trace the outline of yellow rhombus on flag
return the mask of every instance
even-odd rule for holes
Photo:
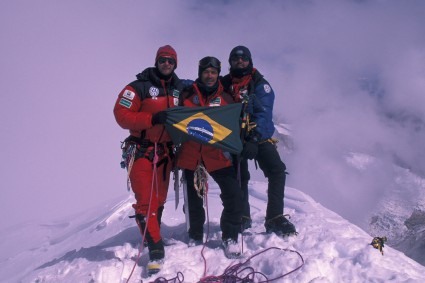
[[[173,126],[181,131],[187,133],[185,134],[191,135],[190,130],[204,133],[213,137],[208,141],[209,144],[213,144],[221,141],[233,132],[227,128],[213,120],[202,112],[199,112],[183,120],[178,123],[173,124]],[[211,133],[209,130],[202,127],[194,127],[188,124],[196,119],[203,120],[207,122],[211,126],[213,131]]]

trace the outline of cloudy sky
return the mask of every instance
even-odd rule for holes
[[[425,32],[425,1],[161,1],[52,1],[7,0],[0,3],[0,100],[2,107],[0,114],[0,173],[0,210],[5,227],[25,221],[48,222],[127,194],[124,171],[120,167],[120,143],[128,134],[115,123],[112,111],[118,93],[140,71],[153,65],[156,51],[160,45],[171,44],[178,53],[178,76],[194,79],[197,74],[197,61],[204,56],[215,56],[222,61],[225,75],[229,51],[236,45],[246,45],[252,51],[254,64],[267,78],[276,92],[275,118],[292,125],[296,151],[283,157],[288,167],[290,185],[307,193],[326,206],[353,220],[362,206],[367,211],[392,182],[392,166],[378,166],[361,175],[345,165],[345,158],[352,152],[363,152],[390,162],[398,162],[425,176],[425,154],[423,148],[425,137]],[[261,174],[254,174],[255,178],[262,178]]]

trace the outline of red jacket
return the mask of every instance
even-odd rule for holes
[[[115,104],[114,111],[115,118],[117,122],[122,128],[130,130],[130,134],[136,137],[141,137],[152,142],[166,142],[171,140],[163,125],[157,125],[153,126],[151,122],[152,115],[168,108],[178,106],[180,93],[183,87],[179,79],[174,73],[168,82],[160,79],[157,74],[156,68],[148,68],[136,76],[139,79],[129,84],[121,91]]]
[[[183,169],[194,170],[202,161],[208,172],[210,172],[227,167],[232,166],[232,161],[230,153],[224,152],[220,149],[215,148],[209,145],[198,143],[194,141],[186,141],[182,146],[178,155],[177,166]],[[223,106],[232,103],[234,103],[232,97],[228,93],[224,92],[223,87],[220,82],[217,91],[209,96],[202,94],[196,82],[188,89],[184,91],[182,95],[183,99],[183,106],[189,107],[212,106],[210,107],[219,106]]]

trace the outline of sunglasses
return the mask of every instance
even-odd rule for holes
[[[173,58],[160,57],[158,60],[159,65],[160,64],[163,64],[167,62],[171,65],[175,65],[176,62],[175,61]]]
[[[231,57],[231,61],[232,61],[236,62],[240,60],[238,59],[242,59],[242,61],[247,62],[249,61],[249,57],[245,55],[239,56],[235,55],[237,56],[233,56]]]

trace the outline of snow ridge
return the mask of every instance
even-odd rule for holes
[[[282,252],[287,249],[301,253],[305,262],[302,268],[282,279],[278,282],[425,282],[425,267],[408,258],[404,255],[388,246],[384,248],[384,257],[369,244],[373,237],[321,205],[305,194],[295,189],[286,187],[285,212],[291,216],[291,221],[296,225],[299,235],[285,238],[265,233],[264,222],[267,184],[262,182],[251,182],[249,187],[251,199],[253,227],[244,233],[243,240],[244,257],[235,261],[225,258],[221,246],[219,222],[221,210],[220,192],[216,184],[211,182],[208,197],[209,225],[204,226],[209,236],[202,253],[203,246],[187,247],[188,240],[185,230],[184,216],[181,207],[175,211],[172,188],[164,212],[162,228],[166,244],[166,258],[163,270],[157,275],[148,278],[144,268],[148,260],[147,249],[143,250],[130,282],[153,282],[157,277],[174,278],[180,271],[184,277],[184,282],[197,282],[204,276],[223,274],[227,266],[245,262],[250,256],[255,256],[248,264],[271,280],[297,268],[301,262],[299,257],[294,253]],[[140,242],[140,235],[134,221],[126,217],[133,212],[131,207],[132,197],[128,197],[106,209],[102,206],[80,218],[76,218],[51,226],[41,226],[44,232],[47,228],[51,235],[40,242],[34,243],[33,247],[1,261],[0,282],[126,282],[136,259]],[[31,236],[27,234],[22,240],[31,241]],[[265,278],[256,276],[256,283]],[[265,250],[264,254],[255,255]],[[202,255],[206,258],[205,264]]]

